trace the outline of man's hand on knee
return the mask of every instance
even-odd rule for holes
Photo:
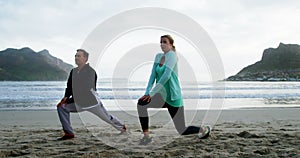
[[[57,107],[61,107],[62,105],[66,103],[67,97],[64,97],[57,105]]]

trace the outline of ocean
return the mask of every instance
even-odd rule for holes
[[[207,83],[203,82],[197,83],[187,82],[181,84],[184,101],[185,109],[191,110],[206,109],[231,109],[250,108],[273,107],[300,107],[300,82],[223,82]],[[64,91],[66,87],[66,81],[44,81],[20,82],[4,81],[0,83],[0,111],[9,110],[56,110],[56,105],[64,95]],[[136,100],[144,94],[147,83],[145,82],[129,82],[105,80],[102,80],[97,83],[97,90],[99,97],[107,109],[112,111],[129,110],[136,110]]]

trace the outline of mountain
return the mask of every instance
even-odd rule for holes
[[[261,60],[255,63],[244,68],[239,72],[237,74],[226,79],[228,81],[300,81],[300,45],[294,44],[286,44],[280,43],[277,48],[273,48],[265,49]]]
[[[51,81],[66,80],[68,76],[69,72],[73,66],[69,64],[63,62],[62,60],[52,56],[48,50],[43,50],[39,52],[36,52],[29,48],[26,47],[21,49],[17,49],[9,48],[0,52],[0,81]]]

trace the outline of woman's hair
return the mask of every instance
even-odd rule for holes
[[[174,45],[174,39],[169,35],[164,35],[160,37],[163,38],[167,38],[169,40],[170,44],[172,44],[173,49],[172,47],[172,49],[175,53],[176,51],[176,49]]]

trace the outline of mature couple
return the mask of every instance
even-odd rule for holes
[[[147,109],[150,108],[167,108],[170,115],[179,134],[186,135],[199,133],[199,138],[203,139],[208,137],[210,132],[209,126],[198,127],[194,126],[190,126],[186,127],[185,122],[183,102],[178,76],[177,56],[173,38],[169,35],[165,35],[160,38],[161,48],[164,53],[158,53],[155,58],[147,88],[145,94],[138,101],[137,108],[140,122],[144,135],[140,142],[141,145],[145,145],[151,142],[152,138],[149,133],[149,119]],[[95,96],[97,76],[95,70],[87,64],[89,54],[84,49],[78,49],[74,59],[77,67],[71,70],[68,80],[64,98],[58,103],[57,107],[59,118],[65,134],[58,140],[65,140],[75,138],[70,120],[70,112],[88,111],[94,114],[109,124],[110,124],[122,133],[127,132],[127,127],[116,117],[108,113],[99,99]]]

